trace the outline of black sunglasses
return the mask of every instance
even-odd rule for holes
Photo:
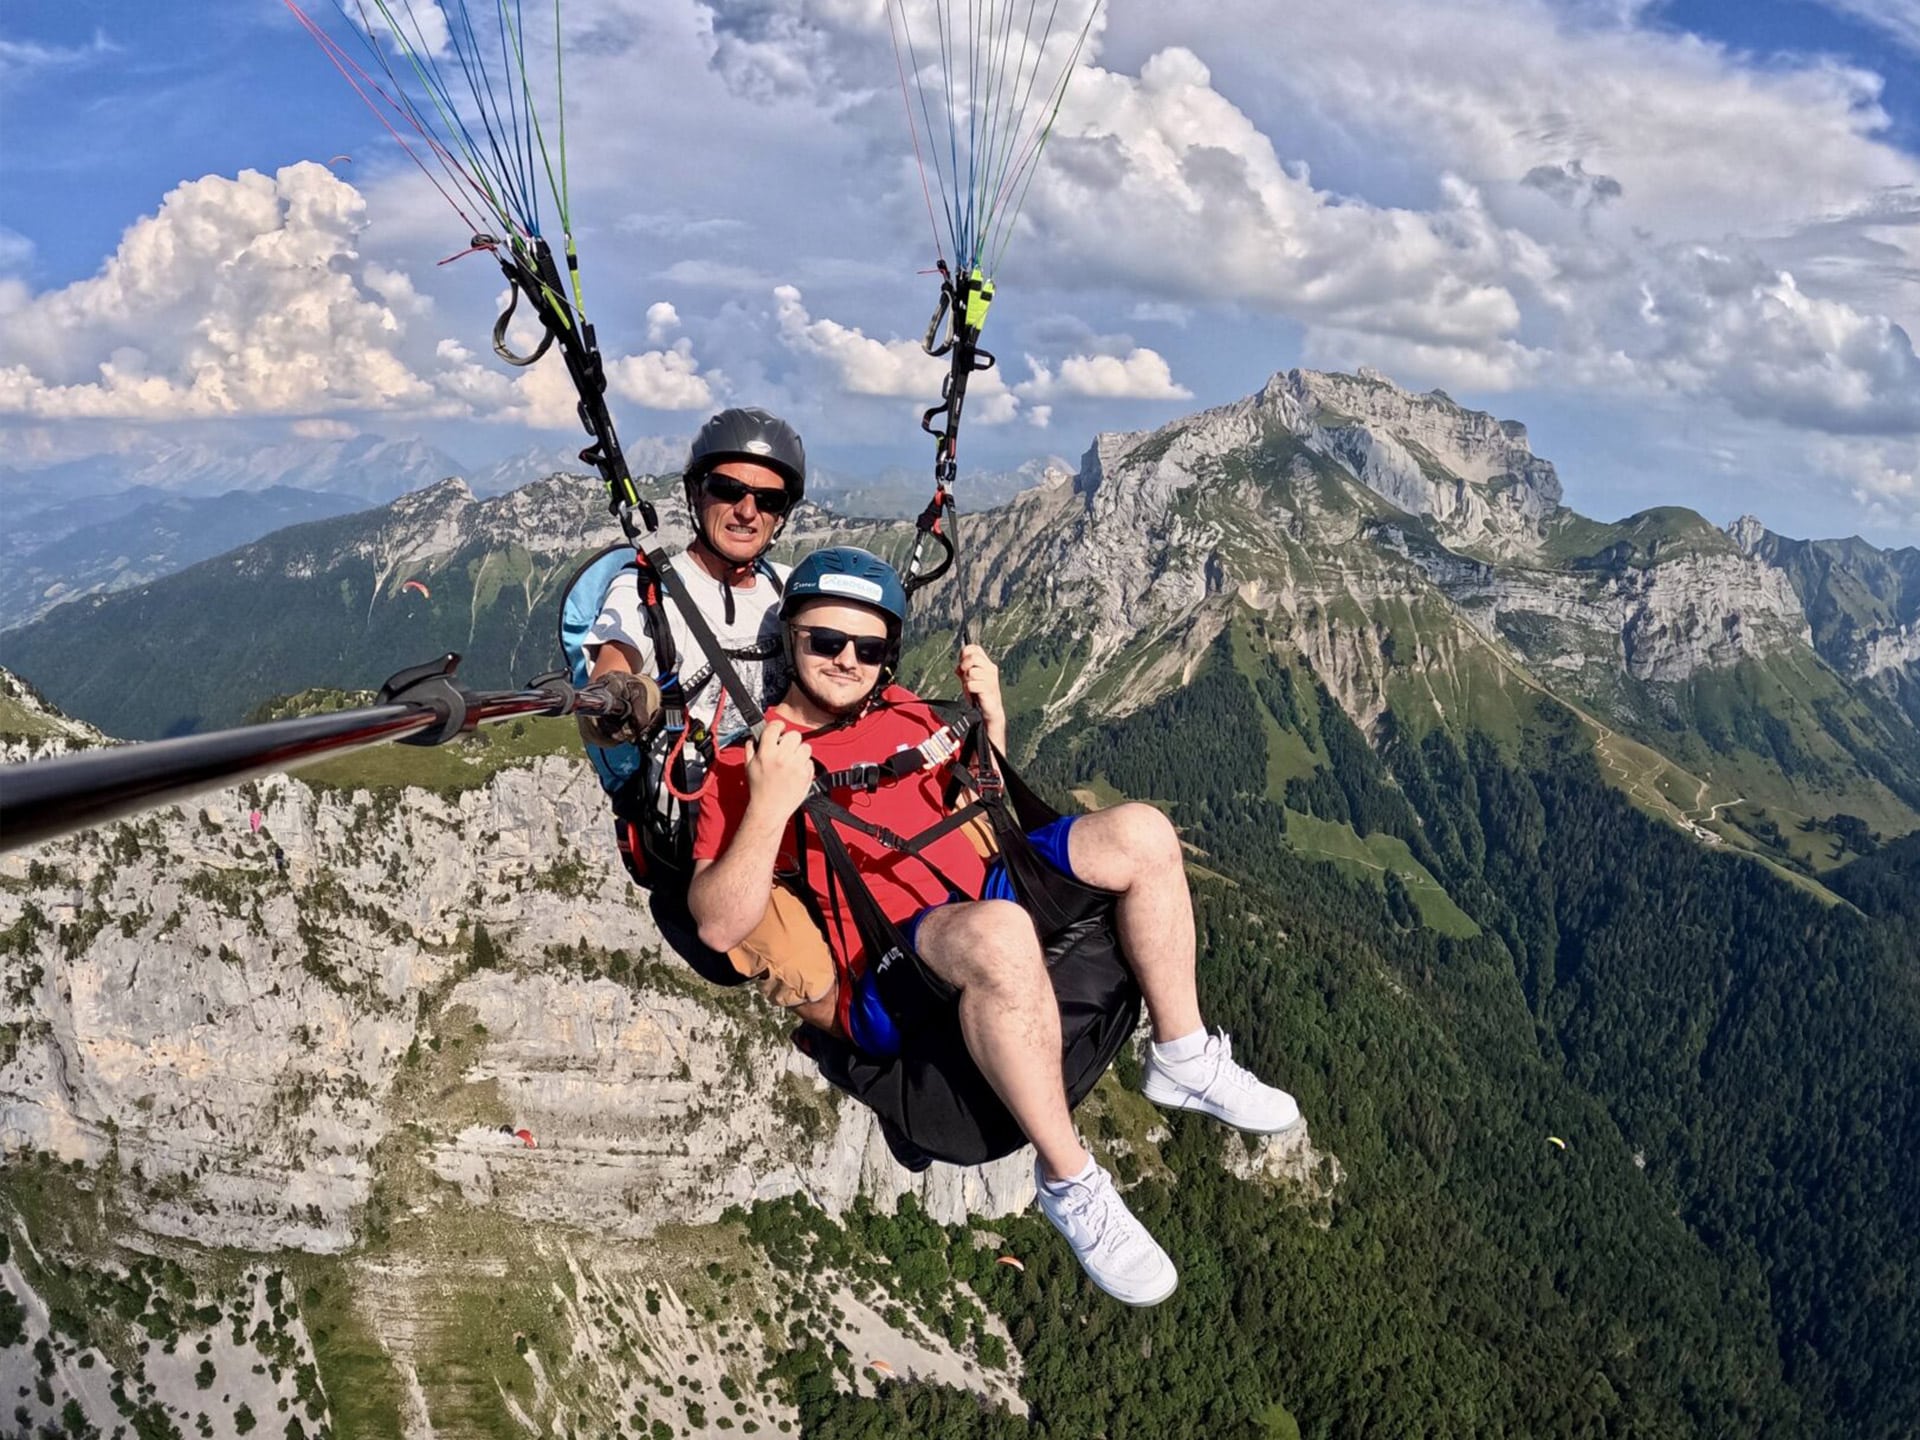
[[[787,488],[776,489],[753,487],[733,477],[711,472],[702,479],[704,494],[725,504],[735,505],[748,496],[752,497],[759,513],[774,516],[784,516],[792,506],[792,498]]]
[[[853,644],[856,660],[863,666],[878,666],[885,662],[891,643],[887,636],[855,636],[837,629],[796,624],[791,627],[795,633],[805,637],[808,652],[817,658],[832,659],[838,657],[849,643]]]

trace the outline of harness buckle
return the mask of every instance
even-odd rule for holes
[[[977,792],[983,800],[999,800],[1005,795],[1005,783],[996,766],[989,762],[970,767]]]

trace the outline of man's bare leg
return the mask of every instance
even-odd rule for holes
[[[1163,1107],[1200,1111],[1250,1133],[1273,1134],[1291,1128],[1300,1118],[1294,1097],[1266,1083],[1233,1061],[1227,1036],[1204,1031],[1195,984],[1195,937],[1193,915],[1177,833],[1161,812],[1133,802],[1078,818],[1069,834],[1070,864],[1082,880],[1120,893],[1116,919],[1123,953],[1143,992],[1153,1033],[1141,1093]]]
[[[970,1054],[1036,1150],[1048,1178],[1058,1180],[1077,1175],[1090,1160],[1074,1129],[1063,1085],[1061,1021],[1057,1001],[1031,919],[1012,901],[991,900],[948,904],[928,914],[918,927],[916,947],[934,973],[960,989],[958,1008],[962,1032]]]
[[[1069,833],[1069,857],[1074,874],[1087,883],[1120,893],[1116,922],[1123,953],[1140,986],[1156,1043],[1165,1043],[1203,1029],[1195,980],[1196,943],[1193,914],[1177,831],[1161,812],[1146,804],[1128,803],[1078,817]]]

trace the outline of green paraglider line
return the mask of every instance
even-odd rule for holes
[[[983,168],[985,189],[990,192],[995,188],[997,167],[1001,162],[1005,136],[1010,135],[1016,127],[1019,107],[1016,97],[1019,87],[1020,73],[1016,70],[1010,80],[1006,76],[1006,63],[1010,54],[1014,14],[1017,4],[1008,4],[1004,11],[1004,23],[1000,28],[998,54],[990,62],[990,71],[997,79],[988,86],[989,123],[985,138],[986,162]],[[1021,29],[1023,62],[1026,53],[1030,26],[1037,0],[1029,0],[1026,22]]]
[[[439,112],[447,141],[461,150],[465,159],[457,159],[447,152],[451,169],[481,206],[491,212],[504,230],[515,229],[515,221],[489,183],[487,171],[461,125],[448,123],[448,115],[415,63],[414,68],[434,109]],[[424,135],[431,135],[430,126],[373,35],[374,27],[361,0],[353,0],[360,20],[348,13],[343,0],[334,0],[335,7],[383,72],[412,124]],[[386,27],[405,57],[412,54],[406,38],[389,14]],[[433,141],[437,150],[446,150],[446,142]],[[462,135],[452,133],[458,128]]]
[[[460,170],[458,163],[433,134],[424,128],[410,106],[402,103],[389,94],[292,0],[282,1],[321,48],[323,52],[408,156],[472,231],[478,229],[462,205],[434,174],[368,93],[369,88],[396,113],[408,122],[431,149],[456,190],[473,185],[471,179]]]
[[[1019,196],[1000,227],[1000,239],[988,273],[995,273],[1012,233],[1012,226],[1024,206],[1025,199],[1038,166],[1038,157],[1053,129],[1063,103],[1067,87],[1089,34],[1094,13],[1091,9],[1064,68],[1044,125],[1029,152],[1023,159],[1024,176],[1020,180]],[[1018,167],[1014,174],[1019,177],[1022,171]]]
[[[384,21],[387,33],[394,39],[438,115],[449,138],[455,139],[465,153],[474,186],[506,230],[537,233],[532,217],[516,213],[502,194],[511,197],[510,187],[487,166],[472,135],[459,113],[430,56],[423,55],[424,37],[410,7],[407,11],[415,32],[411,41],[386,0],[371,0]],[[404,89],[371,34],[373,28],[362,0],[353,0],[362,17],[363,33],[371,49],[398,89]]]

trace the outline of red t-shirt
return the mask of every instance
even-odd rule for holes
[[[899,749],[915,747],[945,723],[906,689],[892,685],[883,696],[891,705],[871,711],[852,724],[806,735],[815,761],[830,772],[885,759]],[[835,828],[882,911],[897,924],[949,898],[949,891],[927,865],[845,825]],[[829,797],[863,820],[910,840],[946,817],[945,793],[951,767],[945,765],[883,785],[871,793],[864,789],[837,790]],[[718,753],[700,804],[693,853],[696,860],[716,860],[729,844],[748,807],[745,746],[732,746]],[[836,957],[857,974],[864,969],[866,957],[842,886],[829,887],[827,867],[816,836],[809,834],[806,845],[807,883],[819,901]],[[936,840],[927,851],[934,865],[969,896],[978,896],[984,884],[986,864],[967,835],[958,829]],[[795,838],[799,815],[782,842],[777,865],[789,873],[799,866]],[[769,713],[788,719],[777,707]]]

